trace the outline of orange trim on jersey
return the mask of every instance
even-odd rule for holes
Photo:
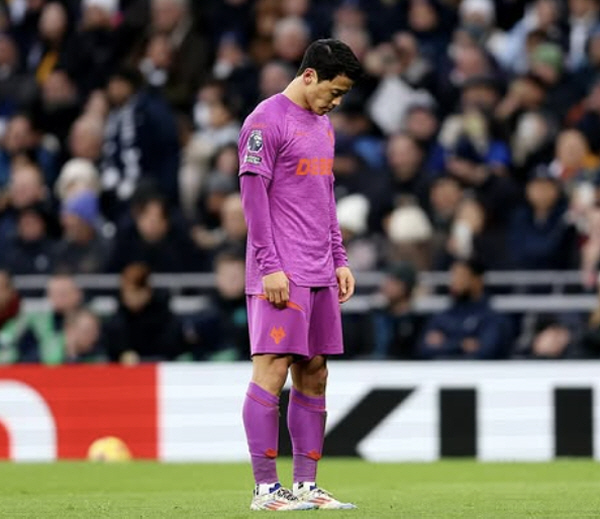
[[[288,301],[287,303],[286,301],[286,307],[292,309],[300,311],[304,311],[302,307],[296,303],[292,301]],[[264,294],[259,294],[255,296],[262,300],[268,301],[267,296]]]

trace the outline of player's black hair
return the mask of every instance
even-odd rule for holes
[[[349,46],[339,40],[331,39],[320,39],[311,43],[305,52],[302,62],[296,76],[300,76],[306,69],[311,68],[317,72],[318,80],[320,81],[333,79],[337,76],[346,76],[353,81],[357,81],[362,75],[362,68],[357,58]]]

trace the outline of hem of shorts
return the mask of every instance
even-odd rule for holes
[[[299,356],[305,358],[311,358],[306,352],[288,351],[279,351],[265,350],[263,351],[251,351],[250,356],[257,355],[270,355],[268,354],[277,355],[290,355]],[[340,351],[328,352],[318,352],[313,355],[324,355],[329,356],[340,355],[344,354],[344,350],[342,348]]]
[[[308,288],[336,287],[337,287],[337,282],[319,283],[301,283],[303,282],[298,283],[295,279],[292,278],[295,285],[299,287]],[[265,294],[262,289],[256,289],[247,288],[245,291],[245,295],[252,296]]]

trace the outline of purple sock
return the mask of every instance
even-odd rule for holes
[[[290,397],[287,420],[293,448],[293,460],[294,482],[316,481],[317,463],[322,454],[326,415],[325,396],[313,397],[305,395],[292,387]]]
[[[266,483],[273,483],[278,481],[276,466],[276,461],[278,446],[279,422],[279,398],[265,390],[251,381],[247,391],[243,409],[243,419],[251,460],[254,477],[257,484]]]

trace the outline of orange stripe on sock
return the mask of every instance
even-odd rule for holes
[[[315,461],[319,461],[320,460],[322,456],[321,453],[318,452],[314,450],[312,450],[307,453],[307,457]]]
[[[324,406],[307,402],[296,396],[292,396],[291,400],[295,403],[299,405],[307,408],[316,410],[322,412],[326,410]]]
[[[247,396],[252,399],[264,406],[269,407],[278,407],[278,405],[267,401],[260,398],[255,395],[248,393],[247,392]]]
[[[278,453],[277,450],[270,448],[265,451],[265,455],[269,458],[273,459],[277,457]]]

